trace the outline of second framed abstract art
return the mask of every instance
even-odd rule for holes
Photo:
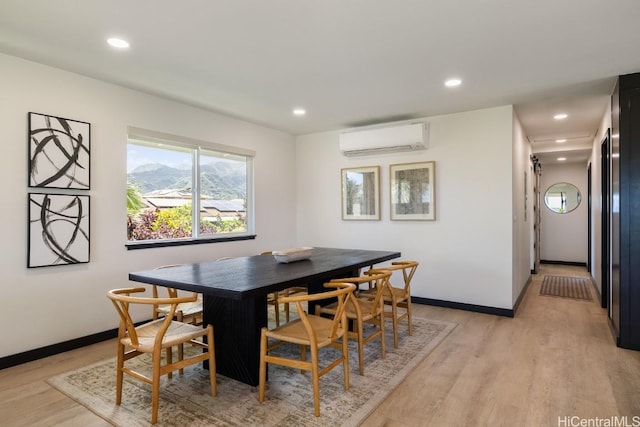
[[[427,162],[399,164],[390,165],[391,220],[435,220],[435,161]]]
[[[89,228],[90,204],[88,195],[47,194],[41,193],[29,193],[28,200],[29,225],[28,230],[28,268],[84,263],[89,262],[89,251],[90,247]]]

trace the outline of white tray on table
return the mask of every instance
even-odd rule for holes
[[[272,254],[278,263],[287,263],[309,259],[313,251],[313,247],[301,247],[297,248],[293,248],[273,251]]]

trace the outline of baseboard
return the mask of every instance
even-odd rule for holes
[[[461,310],[494,315],[513,318],[515,313],[514,309],[506,309],[487,306],[477,305],[441,300],[417,297],[411,297],[411,301],[414,303]]]
[[[114,329],[70,340],[8,356],[0,358],[0,370],[21,364],[47,357],[93,344],[117,337],[118,329]]]
[[[616,346],[620,348],[620,338],[611,318],[607,315],[607,322],[611,333],[612,339]]]
[[[541,260],[540,263],[543,264],[550,264],[563,265],[574,266],[587,267],[587,263],[585,262],[579,262],[563,261],[545,260]]]
[[[525,285],[519,295],[514,305],[513,310],[514,314],[514,316],[516,312],[528,288],[528,287],[532,281],[532,276],[530,275]]]
[[[592,285],[592,288],[596,293],[600,301],[602,300],[601,289],[599,289],[597,282],[596,284],[596,280],[591,274],[589,277]]]

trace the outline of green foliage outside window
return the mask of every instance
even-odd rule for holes
[[[191,214],[192,205],[188,204],[183,206],[162,210],[148,209],[144,209],[134,213],[129,212],[127,220],[128,240],[133,241],[138,240],[176,239],[190,237],[192,236]],[[243,219],[223,220],[219,214],[215,222],[200,219],[199,224],[201,235],[224,233],[242,232],[246,229],[246,225]]]

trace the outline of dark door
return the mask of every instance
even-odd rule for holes
[[[587,192],[588,208],[588,244],[587,263],[587,267],[589,274],[593,277],[594,275],[592,269],[591,261],[592,257],[592,184],[591,180],[592,178],[592,174],[591,163],[589,163],[587,173],[587,182],[588,188]]]
[[[612,123],[609,141],[610,146],[609,171],[609,207],[608,212],[609,230],[609,261],[610,265],[609,288],[609,308],[608,312],[618,346],[629,349],[640,350],[640,261],[640,195],[640,73],[620,76],[613,91],[611,100],[612,116]]]
[[[640,350],[640,137],[640,74],[635,74],[622,79],[619,95],[619,133],[612,132],[611,143],[611,173],[611,193],[613,202],[611,219],[612,239],[611,261],[612,265],[611,286],[611,313],[619,338],[618,344],[625,348]]]
[[[610,266],[610,223],[609,219],[610,215],[610,146],[609,130],[601,145],[601,205],[601,231],[602,229],[601,248],[601,307],[605,308],[609,308]]]
[[[540,227],[541,223],[540,204],[540,182],[541,166],[536,158],[533,165],[534,174],[533,175],[534,192],[533,209],[533,214],[534,242],[533,246],[534,252],[534,264],[532,273],[537,274],[540,268],[540,260],[541,236]]]

